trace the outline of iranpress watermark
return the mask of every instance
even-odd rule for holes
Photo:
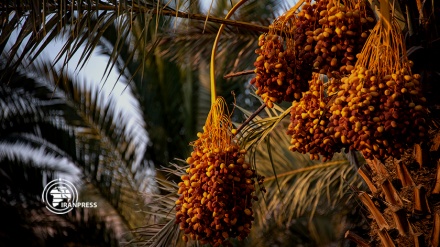
[[[42,194],[42,201],[46,204],[46,208],[53,213],[58,214],[64,214],[70,212],[74,207],[97,208],[97,202],[78,202],[78,193],[76,188],[71,182],[64,179],[57,179],[48,183],[45,187]]]

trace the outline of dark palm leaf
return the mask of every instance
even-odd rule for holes
[[[253,29],[239,29],[233,26],[226,26],[220,38],[220,41],[217,49],[216,62],[217,93],[225,98],[229,102],[236,102],[241,105],[247,104],[244,97],[249,77],[243,77],[232,79],[224,80],[223,76],[228,73],[252,69],[254,61],[256,57],[254,51],[257,46],[257,40],[261,31],[256,31]],[[169,57],[173,61],[177,61],[181,64],[192,63],[192,69],[196,69],[201,73],[209,70],[208,64],[211,57],[212,48],[212,44],[217,34],[219,27],[218,23],[190,21],[180,23],[171,30],[167,32],[162,32],[159,34],[160,42],[160,46],[164,47],[162,53],[165,57]],[[237,10],[232,19],[244,21],[264,26],[268,26],[274,19],[275,12],[283,12],[288,6],[283,6],[277,1],[250,1]],[[209,15],[220,16],[224,16],[228,10],[232,7],[230,1],[215,1]],[[233,117],[237,120],[241,120],[241,115]],[[231,91],[235,91],[235,96],[231,95]]]
[[[2,31],[0,35],[0,53],[4,53],[9,50],[8,55],[7,66],[13,71],[19,67],[22,60],[29,56],[32,61],[54,40],[60,36],[65,36],[67,40],[58,56],[57,60],[64,58],[64,66],[80,48],[83,44],[85,46],[78,65],[83,66],[99,43],[103,34],[108,28],[116,23],[118,28],[115,46],[108,64],[109,72],[116,62],[120,53],[118,44],[123,43],[131,29],[135,28],[135,20],[140,19],[141,23],[140,27],[141,33],[149,34],[150,21],[155,21],[153,27],[157,31],[159,24],[159,16],[173,16],[165,19],[177,17],[205,20],[205,17],[199,14],[185,13],[176,10],[186,5],[178,0],[177,6],[171,6],[168,1],[141,0],[137,1],[97,1],[93,0],[81,1],[52,1],[48,0],[38,1],[31,1],[27,0],[17,2],[9,1],[0,3],[0,14]],[[146,47],[148,44],[146,39],[134,39],[133,47]],[[190,6],[197,6],[197,1],[193,2]],[[216,18],[215,21],[223,22],[221,18]],[[231,22],[231,24],[237,25],[237,23]],[[127,65],[131,59],[127,59]],[[246,25],[245,22],[239,25]]]
[[[108,226],[104,217],[90,212],[84,212],[84,209],[77,209],[66,215],[56,215],[48,211],[41,199],[41,195],[44,185],[44,181],[49,181],[61,175],[73,175],[67,168],[59,166],[64,162],[65,158],[55,156],[51,153],[38,150],[26,145],[16,144],[7,146],[2,142],[0,150],[0,214],[3,220],[0,224],[0,241],[6,246],[18,245],[35,246],[59,246],[63,244],[72,243],[93,246],[118,246],[119,240],[113,232],[113,228]],[[24,151],[35,155],[23,155]]]
[[[103,195],[121,212],[123,216],[128,222],[132,222],[134,227],[144,221],[132,208],[138,206],[137,210],[141,209],[143,204],[143,200],[138,194],[140,184],[148,178],[143,174],[143,169],[133,169],[136,164],[135,145],[134,140],[128,137],[125,127],[115,121],[123,116],[114,115],[114,106],[111,102],[105,103],[99,96],[98,89],[72,81],[65,75],[57,73],[48,66],[41,65],[40,71],[46,71],[47,81],[58,82],[57,90],[61,91],[69,104],[74,105],[73,112],[65,111],[66,115],[64,117],[68,124],[74,125],[76,122],[70,122],[69,115],[79,116],[83,122],[78,126],[87,126],[87,128],[82,127],[76,131],[77,139],[81,140],[77,145],[82,154],[85,158],[81,165],[85,171],[86,175],[90,177]]]
[[[122,118],[114,114],[114,105],[110,102],[103,101],[96,88],[70,80],[68,76],[58,72],[46,64],[42,63],[37,66],[30,66],[32,73],[28,77],[21,75],[15,75],[10,83],[1,83],[0,91],[2,110],[0,116],[1,129],[0,142],[0,151],[4,152],[14,146],[18,150],[26,150],[37,149],[47,154],[42,160],[53,158],[67,160],[77,172],[81,172],[88,179],[90,188],[82,193],[98,200],[103,208],[98,210],[97,216],[107,218],[112,215],[112,224],[119,225],[119,237],[131,227],[135,227],[143,224],[142,209],[145,201],[139,192],[144,192],[151,188],[153,181],[143,167],[138,167],[134,140],[128,136],[125,128],[114,119]],[[43,181],[40,177],[29,174],[29,178],[36,179],[39,184],[43,185]],[[9,172],[18,176],[24,174],[17,171]],[[26,184],[35,184],[27,180]],[[28,157],[22,153],[20,157]],[[38,196],[43,191],[39,189]]]

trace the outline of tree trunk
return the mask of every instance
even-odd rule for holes
[[[440,134],[436,134],[431,146],[421,148],[418,144],[414,149],[413,154],[409,154],[400,161],[390,159],[383,163],[377,160],[370,160],[358,171],[371,189],[369,193],[361,192],[359,198],[369,212],[371,219],[370,238],[369,245],[374,246],[439,246],[440,225],[440,160],[434,155],[430,155],[425,151],[439,152]]]

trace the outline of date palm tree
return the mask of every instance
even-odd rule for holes
[[[8,69],[1,78],[9,82],[26,57],[33,61],[51,41],[60,35],[65,35],[67,41],[58,58],[67,61],[84,45],[79,67],[83,66],[95,47],[100,45],[110,57],[107,72],[116,66],[127,79],[134,93],[139,100],[152,142],[145,157],[155,164],[167,165],[174,157],[185,158],[189,151],[186,144],[195,138],[195,134],[204,121],[197,113],[206,113],[209,109],[203,107],[209,99],[207,87],[203,80],[203,71],[210,49],[206,47],[214,38],[218,23],[227,24],[229,28],[221,45],[218,60],[221,65],[216,72],[217,76],[233,71],[240,71],[251,68],[259,33],[268,31],[266,18],[272,18],[276,9],[260,8],[261,1],[249,3],[235,17],[237,21],[230,21],[215,17],[225,14],[214,10],[209,16],[201,15],[196,1],[178,1],[174,5],[157,1],[87,1],[14,1],[0,4],[0,15],[3,19],[0,37],[0,51],[9,50],[5,65]],[[398,162],[391,160],[384,162],[370,161],[358,171],[369,187],[370,194],[357,183],[355,174],[343,179],[335,186],[355,193],[371,216],[369,235],[361,231],[362,238],[348,230],[346,236],[362,246],[381,244],[385,246],[404,245],[439,245],[440,219],[438,208],[438,169],[437,165],[438,134],[436,122],[433,120],[431,140],[415,147],[415,156]],[[327,174],[351,174],[352,169],[357,169],[353,161],[350,166],[342,159],[335,163],[314,164],[288,152],[286,144],[279,139],[275,142],[269,140],[281,136],[275,126],[282,126],[282,119],[285,115],[286,106],[273,115],[268,114],[263,119],[256,120],[247,131],[251,137],[247,142],[260,144],[255,147],[260,169],[269,179],[268,209],[259,215],[279,216],[283,209],[289,213],[272,222],[262,221],[267,224],[301,222],[292,215],[326,215],[317,209],[323,203],[321,195],[340,176],[331,176]],[[406,34],[409,57],[415,62],[414,71],[422,74],[432,118],[436,119],[436,82],[438,75],[438,63],[425,59],[426,54],[438,54],[438,8],[433,1],[395,1],[393,12]],[[159,197],[162,204],[154,205],[149,211],[164,217],[146,231],[138,231],[137,240],[160,246],[171,241],[177,241],[179,233],[172,223],[172,214],[168,213],[174,202],[168,198],[175,195],[176,185],[169,181],[160,180],[162,192],[170,191],[169,197]],[[188,23],[176,21],[177,31],[165,33],[164,25],[175,17],[192,19]],[[224,90],[243,88],[243,83],[227,87],[228,83],[220,83]],[[285,208],[277,205],[285,205],[293,198],[299,209]],[[327,175],[328,183],[321,187],[315,179]],[[178,175],[183,171],[179,164],[175,169],[168,168],[167,172]],[[222,12],[228,1],[216,1],[217,10]],[[311,184],[316,188],[313,198],[306,198]],[[334,203],[345,197],[339,193],[330,200]],[[242,96],[237,96],[238,105],[243,105],[251,100],[241,102]],[[305,211],[301,205],[314,205]],[[8,47],[7,42],[12,39],[15,45]],[[19,23],[21,27],[19,32],[13,33]],[[287,194],[278,184],[287,186]],[[368,1],[373,5],[378,5],[378,1]],[[200,30],[204,30],[206,34],[200,36]],[[303,190],[295,188],[304,184]],[[271,0],[266,6],[274,6]],[[328,171],[332,167],[336,167],[335,171]],[[254,17],[254,11],[261,18]],[[106,47],[107,40],[111,45]],[[201,79],[195,83],[195,78]]]
[[[200,98],[195,102],[183,101],[183,106],[189,106],[194,105],[198,107],[196,111],[192,111],[193,115],[189,114],[180,115],[178,104],[172,107],[165,107],[161,115],[164,119],[172,115],[175,120],[172,125],[167,125],[166,121],[159,120],[160,126],[169,126],[173,128],[179,127],[174,124],[185,123],[198,112],[201,117],[197,117],[196,125],[189,128],[184,124],[186,137],[178,136],[174,136],[180,131],[162,131],[158,132],[156,128],[150,127],[149,132],[157,132],[159,137],[163,138],[164,133],[175,134],[169,138],[175,145],[177,140],[182,140],[183,144],[181,149],[187,149],[186,153],[181,152],[178,156],[169,156],[166,160],[171,161],[170,158],[177,157],[182,158],[188,155],[188,146],[185,146],[188,142],[194,140],[196,131],[200,130],[209,109],[209,100],[206,73],[204,75],[202,66],[200,70],[200,64],[207,64],[206,58],[208,57],[211,51],[210,47],[202,44],[209,44],[213,42],[217,29],[214,25],[209,23],[205,26],[203,22],[192,22],[175,29],[185,31],[175,31],[158,35],[160,39],[156,52],[170,58],[172,62],[176,62],[183,65],[189,61],[195,61],[189,69],[199,68],[199,80],[196,85],[188,84],[188,80],[180,80],[185,83],[181,89],[177,79],[173,78],[163,81],[160,77],[155,80],[161,82],[158,95],[166,98],[160,100],[164,102],[171,102],[167,93],[160,91],[162,86],[175,99],[176,94],[181,94],[186,99],[194,99],[193,94]],[[343,185],[346,186],[357,181],[356,176],[352,171],[352,167],[348,166],[347,160],[343,157],[331,164],[313,166],[311,162],[303,156],[297,156],[293,155],[288,158],[281,159],[279,154],[279,161],[274,163],[280,166],[285,165],[285,161],[291,159],[290,166],[274,168],[266,155],[262,160],[266,160],[266,163],[261,162],[263,167],[270,167],[265,171],[265,175],[273,178],[272,182],[276,180],[274,176],[273,170],[280,172],[285,172],[286,179],[292,184],[289,191],[281,193],[275,193],[271,199],[273,199],[272,208],[263,212],[268,215],[279,210],[276,199],[285,198],[289,198],[294,193],[295,183],[304,185],[303,195],[307,193],[308,185],[314,183],[313,177],[319,178],[321,175],[325,175],[328,169],[332,170],[331,175],[326,178],[328,182],[320,185],[320,188],[337,188]],[[219,56],[226,65],[221,64],[224,66],[225,73],[232,71],[237,71],[248,69],[253,59],[252,53],[256,46],[256,42],[259,33],[253,30],[237,32],[234,28],[226,29],[225,37],[229,42],[224,44],[219,50],[230,50],[232,46],[244,58],[250,57],[250,59],[235,59],[234,53],[220,53]],[[178,232],[172,224],[172,214],[169,213],[173,204],[169,204],[169,198],[177,191],[171,191],[171,195],[167,195],[164,204],[152,205],[150,211],[153,215],[163,217],[163,220],[157,220],[155,224],[144,227],[137,231],[139,239],[133,242],[146,242],[157,246],[172,245],[177,241]],[[156,88],[152,90],[144,78],[150,79],[159,68],[154,66],[155,62],[147,62],[148,66],[143,73],[136,74],[133,78],[132,87],[143,107],[144,115],[148,124],[151,117],[149,102],[154,101],[149,97],[154,97],[154,94],[150,95],[152,91],[156,92]],[[277,220],[277,224],[273,223],[272,228],[279,227],[299,215],[304,223],[304,225],[313,225],[305,220],[316,208],[316,204],[311,210],[305,209],[319,202],[319,189],[309,189],[318,195],[302,202],[299,197],[297,204],[302,206],[304,210],[288,210],[292,214],[286,219],[281,219],[287,215],[278,215],[280,219]],[[337,231],[331,232],[330,227],[324,228],[330,232],[328,237],[323,239],[316,234],[312,237],[310,237],[313,227],[304,232],[293,227],[285,230],[292,236],[296,236],[302,234],[303,238],[309,239],[311,243],[327,243],[333,241],[340,241],[342,227]],[[327,220],[332,221],[336,224],[334,216],[342,208],[334,206],[344,198],[346,190],[339,190],[333,201],[332,213],[328,212],[318,212],[322,220]],[[255,15],[273,18],[270,12],[267,12],[267,8],[263,8],[260,14],[255,14],[258,4],[255,3],[243,9],[240,16],[247,20],[251,20],[250,16]],[[127,72],[127,77],[135,72],[138,64],[129,62],[128,65],[121,63],[117,65],[120,71],[129,70],[134,72]],[[222,81],[219,85],[218,91],[227,93],[234,88],[234,83],[231,88],[226,81]],[[169,190],[175,190],[174,186],[169,187],[170,183],[167,181],[160,180],[159,184],[163,184],[163,192]],[[286,148],[286,138],[282,138],[283,142],[277,142],[275,149],[281,149]],[[347,184],[343,179],[339,180],[335,179],[341,174],[347,174],[346,180],[351,182]],[[237,82],[235,85],[235,91],[244,87],[245,83]],[[260,103],[252,97],[247,99],[253,103],[254,107]],[[103,37],[108,39],[117,36],[104,33]],[[126,50],[122,45],[121,51],[125,54],[129,53],[128,46]],[[271,187],[275,192],[277,189],[276,183],[271,183]],[[167,172],[178,177],[182,174],[173,172]],[[184,47],[187,52],[182,55],[182,49],[179,47]],[[166,144],[161,146],[158,150],[163,151]],[[107,54],[111,55],[112,49],[107,49]],[[183,112],[187,113],[192,107],[184,107],[189,110]],[[264,24],[270,22],[262,20],[261,23]],[[186,31],[188,25],[193,28]],[[278,131],[278,136],[282,131],[281,127]],[[157,61],[160,58],[155,57],[153,61]],[[163,243],[164,239],[171,242]],[[160,139],[157,143],[164,143]],[[245,103],[244,98],[240,103]],[[193,134],[189,135],[189,129]],[[288,204],[286,201],[280,204]],[[284,237],[281,241],[287,241]],[[179,115],[183,118],[178,120]],[[324,199],[320,202],[325,204]],[[126,59],[121,59],[121,61],[126,61]],[[309,167],[304,169],[302,173],[302,168]],[[168,70],[171,67],[166,66]],[[150,229],[145,232],[144,229]],[[275,3],[267,3],[270,5]],[[153,146],[155,142],[153,138]],[[286,149],[284,153],[288,153]],[[348,210],[345,213],[352,211]]]

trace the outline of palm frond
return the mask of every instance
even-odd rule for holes
[[[144,172],[145,167],[139,167],[134,170],[136,158],[135,149],[136,144],[133,139],[127,136],[127,132],[124,126],[118,125],[116,120],[123,117],[114,114],[114,102],[105,102],[99,96],[99,90],[86,85],[82,85],[69,79],[66,75],[56,73],[47,66],[42,68],[50,73],[47,78],[49,81],[58,82],[57,89],[62,91],[66,98],[74,107],[76,115],[80,117],[82,121],[81,126],[87,126],[76,131],[77,139],[79,139],[77,146],[83,153],[84,160],[81,164],[85,170],[86,174],[90,177],[95,185],[111,204],[117,208],[128,222],[132,222],[132,227],[140,224],[144,221],[133,208],[134,207],[141,211],[144,201],[139,195],[140,185],[149,177]],[[74,124],[69,121],[67,116],[67,124]]]
[[[195,69],[201,60],[209,60],[212,47],[208,44],[212,44],[218,31],[219,25],[212,23],[208,23],[205,28],[202,23],[191,23],[191,26],[184,26],[184,24],[174,30],[169,31],[159,35],[160,41],[160,46],[164,48],[161,54],[176,61],[187,63],[187,57]],[[218,64],[225,64],[224,68],[234,69],[238,66],[238,70],[251,64],[242,64],[236,65],[237,61],[237,53],[243,58],[255,59],[253,55],[256,45],[256,41],[260,32],[256,32],[251,30],[238,30],[233,27],[226,26],[222,35],[219,45],[217,57],[218,59]]]
[[[73,175],[66,165],[60,166],[65,163],[65,158],[55,157],[50,153],[24,145],[8,145],[6,149],[3,143],[0,147],[0,188],[0,216],[5,219],[14,219],[14,221],[1,221],[0,226],[0,240],[4,245],[25,244],[29,246],[34,246],[36,242],[49,246],[57,246],[68,243],[74,243],[82,245],[105,246],[119,246],[119,240],[112,230],[115,229],[107,224],[108,213],[103,217],[85,209],[78,208],[65,215],[57,215],[48,211],[41,199],[41,193],[46,181],[50,181],[58,177],[64,177]]]
[[[111,26],[116,23],[118,28],[117,43],[124,42],[137,19],[141,19],[142,32],[147,34],[150,22],[156,22],[153,26],[158,30],[160,17],[168,16],[167,21],[171,18],[187,18],[220,22],[225,22],[223,19],[178,11],[178,8],[186,4],[178,4],[173,8],[165,1],[142,0],[138,1],[99,1],[92,0],[82,1],[61,1],[61,2],[46,0],[38,2],[28,0],[17,2],[8,1],[0,4],[0,16],[3,20],[1,25],[2,29],[0,36],[0,54],[9,49],[8,59],[6,65],[14,72],[20,65],[21,61],[29,56],[31,61],[35,59],[52,41],[61,36],[65,36],[66,40],[62,49],[58,55],[56,62],[64,57],[64,66],[80,48],[83,44],[85,48],[81,54],[78,66],[82,67],[98,44],[104,32]],[[119,55],[119,50],[117,45],[107,65],[109,69],[116,63]],[[245,26],[266,30],[265,26],[259,26],[248,23],[240,23],[236,21],[228,24]],[[146,39],[134,39],[134,46],[147,46]]]
[[[38,147],[26,143],[19,139],[14,143],[2,140],[0,146],[0,156],[2,184],[2,200],[2,208],[13,210],[20,215],[24,214],[22,220],[31,222],[35,231],[43,232],[42,240],[48,245],[58,242],[63,243],[70,241],[79,244],[78,238],[84,239],[81,244],[96,244],[106,246],[119,246],[119,241],[131,238],[127,234],[130,229],[125,225],[125,221],[108,201],[104,199],[96,187],[89,183],[83,184],[79,180],[81,171],[66,154],[59,150],[42,145]],[[64,216],[55,216],[46,210],[41,200],[41,193],[45,184],[57,177],[62,177],[71,181],[79,188],[83,188],[80,192],[81,201],[92,201],[98,203],[98,208],[94,209],[77,208]],[[36,211],[26,217],[24,213],[26,208],[31,208]],[[42,140],[35,136],[34,140]],[[16,201],[12,206],[11,201]]]
[[[16,124],[21,123],[25,123],[33,121],[38,121],[44,118],[44,114],[36,107],[41,104],[38,100],[26,93],[13,90],[9,87],[3,86],[5,85],[0,85],[0,104],[2,111],[0,111],[0,120],[3,126],[1,127],[0,133],[6,133],[5,129],[10,128]]]
[[[149,224],[135,230],[136,235],[137,237],[130,243],[138,243],[143,245],[152,247],[154,246],[158,247],[163,246],[186,246],[180,238],[181,234],[180,233],[179,227],[175,222],[175,203],[178,198],[178,187],[176,183],[168,181],[166,178],[156,178],[159,188],[162,192],[161,194],[153,193],[148,193],[147,196],[156,203],[150,204],[146,212],[149,218]],[[168,176],[179,177],[185,173],[186,165],[181,165],[173,163],[171,167],[162,169],[160,170]]]
[[[6,145],[17,143],[29,145],[35,148],[42,147],[56,157],[64,157],[78,167],[94,186],[99,195],[112,205],[128,224],[132,227],[140,226],[144,221],[141,210],[145,202],[144,198],[140,196],[140,191],[146,191],[154,187],[151,172],[145,172],[149,167],[136,164],[136,144],[133,138],[128,136],[128,132],[120,122],[121,116],[115,114],[113,101],[105,101],[99,93],[99,89],[94,87],[90,84],[82,84],[74,80],[66,74],[61,73],[45,62],[38,65],[29,66],[31,73],[36,79],[31,78],[25,83],[11,83],[7,85],[2,82],[2,87],[8,90],[0,90],[4,94],[11,92],[10,97],[2,97],[1,104],[5,106],[5,110],[1,115],[2,136],[0,142]],[[25,76],[13,76],[14,80]]]
[[[315,213],[322,214],[320,210],[324,205],[326,209],[334,209],[339,204],[350,198],[348,192],[351,186],[357,187],[362,185],[361,179],[357,176],[355,167],[351,166],[343,155],[336,155],[331,161],[323,163],[310,160],[307,155],[291,152],[288,148],[290,144],[286,131],[288,122],[282,119],[291,111],[276,106],[272,109],[266,109],[266,117],[257,116],[241,133],[242,144],[252,150],[254,156],[251,160],[259,174],[266,177],[264,185],[267,191],[262,200],[264,201],[258,211],[260,224],[264,225],[268,219],[274,219],[280,226],[304,215],[313,217]],[[242,109],[246,116],[251,114]]]
[[[0,145],[0,160],[2,163],[0,175],[2,176],[2,191],[1,189],[3,203],[7,203],[7,199],[15,196],[10,192],[14,190],[21,191],[20,193],[28,193],[28,195],[21,198],[23,203],[30,205],[35,204],[44,187],[43,180],[54,178],[55,173],[67,175],[74,175],[71,169],[69,172],[67,161],[60,157],[56,157],[42,148],[36,149],[31,146],[20,143],[2,143]],[[42,160],[38,160],[38,158],[44,158],[44,163]]]

